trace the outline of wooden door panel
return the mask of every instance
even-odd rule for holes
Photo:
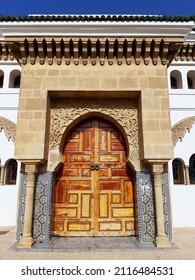
[[[81,218],[91,218],[91,194],[81,194]]]
[[[111,182],[110,180],[104,181],[100,181],[99,179],[99,188],[100,192],[102,190],[120,190],[121,188],[121,183],[120,181],[116,181],[112,180]]]
[[[118,155],[105,154],[101,155],[100,153],[99,158],[99,163],[102,164],[100,163],[105,163],[109,164],[114,163],[116,164],[117,162],[119,165],[120,160],[120,156]]]
[[[74,237],[76,235],[75,232],[75,231],[78,232],[82,232],[82,235],[84,235],[83,231],[86,232],[91,231],[91,223],[89,222],[75,222],[71,221],[73,222],[68,222],[67,227],[67,231],[70,233],[71,231],[75,233],[73,233]],[[70,235],[72,234],[68,234]]]
[[[126,236],[134,234],[134,205],[133,196],[132,173],[131,169],[126,165],[126,148],[123,136],[118,129],[113,126],[110,122],[96,118],[91,118],[79,124],[71,130],[65,142],[63,154],[64,163],[62,168],[58,173],[56,185],[52,204],[53,220],[53,234],[59,236]],[[91,169],[91,164],[97,164],[97,169]]]

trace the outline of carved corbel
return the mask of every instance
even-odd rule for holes
[[[35,42],[31,41],[29,43],[29,50],[30,58],[30,62],[33,66],[35,64],[36,56],[35,57],[34,43]]]
[[[91,41],[91,63],[92,65],[96,65],[97,50],[96,45],[97,41]]]
[[[48,64],[51,65],[53,64],[53,54],[52,41],[48,42],[47,40],[47,52]]]
[[[131,64],[132,54],[132,41],[127,41],[127,46],[126,61],[127,65],[130,65]]]
[[[114,54],[114,41],[109,41],[108,54],[108,64],[111,65],[113,64]]]
[[[160,42],[154,40],[152,43],[153,45],[152,55],[151,53],[152,57],[153,65],[157,65],[158,64],[159,52]]]
[[[180,53],[180,57],[181,61],[185,61],[186,53],[186,47],[184,44],[181,48]]]
[[[135,45],[136,43],[135,54],[135,61],[136,65],[140,65],[141,59],[142,44],[142,41],[140,41],[136,40]]]
[[[192,55],[193,45],[188,44],[186,51],[186,57],[187,61],[190,61],[192,59]]]
[[[195,45],[193,46],[192,55],[192,60],[195,61]]]
[[[144,41],[145,43],[144,58],[144,62],[147,66],[149,64],[150,54],[150,50],[151,42],[148,41]]]
[[[74,64],[77,65],[79,64],[79,42],[77,41],[78,42],[73,41],[73,50]]]
[[[123,54],[123,41],[119,41],[118,44],[118,52],[117,61],[118,65],[121,65],[122,64]]]
[[[19,42],[20,48],[21,57],[19,61],[20,61],[20,63],[25,65],[27,62],[27,56],[26,52],[25,43],[24,41],[21,41]]]
[[[61,43],[62,42],[58,41],[56,43],[56,60],[58,65],[61,65],[62,59],[61,47]]]
[[[107,42],[103,41],[100,41],[100,65],[104,65],[105,63],[105,43]]]
[[[173,43],[169,43],[167,58],[167,60],[170,64],[172,60],[175,59],[176,55],[177,55],[177,56],[176,60],[177,59],[179,55],[179,59],[181,59],[180,54],[181,54],[179,50],[181,47],[183,43],[184,42],[171,42]]]
[[[65,64],[68,65],[70,64],[70,42],[69,41],[65,41],[64,44],[64,52],[65,60]]]
[[[37,41],[38,48],[39,62],[42,66],[45,62],[45,57],[43,45],[43,41]]]
[[[7,61],[8,57],[8,51],[5,43],[2,42],[1,44],[2,48],[2,54],[3,60]]]
[[[82,55],[83,65],[87,65],[88,57],[88,56],[87,41],[82,41]]]
[[[160,56],[161,54],[161,59],[162,65],[166,65],[167,64],[168,56],[169,44],[168,42],[164,42],[162,39],[161,44],[161,52]]]
[[[21,55],[20,50],[20,46],[18,42],[8,42],[10,41],[6,42],[6,45],[4,50],[2,47],[2,42],[0,45],[0,59],[4,60],[3,51],[5,52],[5,58],[7,59],[14,60],[16,58],[18,60],[20,59]],[[10,57],[7,57],[8,56]]]

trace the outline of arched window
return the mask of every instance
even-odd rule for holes
[[[183,162],[179,159],[174,159],[172,163],[173,175],[174,184],[184,184],[184,167]]]
[[[189,166],[189,170],[190,182],[191,184],[195,184],[195,154],[193,154],[190,158]]]
[[[14,79],[14,86],[12,87],[16,88],[20,88],[20,78],[22,77],[18,76]]]
[[[191,78],[189,77],[187,77],[188,87],[188,89],[193,89],[193,83]]]
[[[20,86],[20,78],[21,74],[20,71],[15,69],[16,70],[13,70],[10,74],[9,84],[9,88],[19,88]]]
[[[17,173],[17,161],[13,159],[10,159],[6,164],[6,173],[5,184],[14,184],[16,183]]]
[[[181,71],[175,70],[173,70],[170,74],[171,89],[181,89],[183,87],[182,84],[182,76],[180,72]]]
[[[195,71],[192,70],[188,72],[187,75],[188,89],[195,89]]]
[[[0,88],[3,88],[4,78],[4,74],[2,70],[0,70]]]
[[[177,89],[178,88],[177,83],[177,81],[175,77],[171,77],[171,88],[173,89]]]

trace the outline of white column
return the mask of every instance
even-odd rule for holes
[[[163,207],[163,197],[162,184],[163,164],[155,163],[153,163],[152,166],[152,171],[154,178],[154,185],[155,199],[156,213],[156,217],[157,233],[156,238],[154,244],[159,248],[167,248],[171,246],[171,245],[166,235],[165,228],[164,212]]]
[[[26,189],[26,195],[25,204],[24,217],[23,234],[21,239],[17,247],[20,248],[30,248],[33,246],[34,242],[32,235],[32,231],[33,213],[34,195],[35,183],[36,167],[36,163],[29,163],[25,164],[25,171],[27,176]]]

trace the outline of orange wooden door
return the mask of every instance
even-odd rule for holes
[[[132,171],[126,163],[126,148],[124,138],[118,129],[111,123],[105,120],[98,118],[90,118],[80,123],[74,128],[70,132],[65,142],[63,154],[64,163],[62,168],[57,175],[57,182],[54,192],[52,205],[53,221],[53,234],[56,236],[127,236],[135,234],[134,225],[134,207],[132,177]]]

